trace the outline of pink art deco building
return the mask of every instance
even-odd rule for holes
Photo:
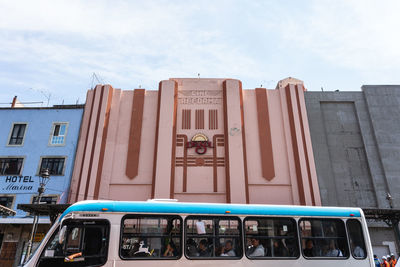
[[[321,205],[304,97],[303,81],[291,78],[281,80],[273,91],[262,88],[243,90],[241,81],[233,79],[199,79],[172,78],[160,82],[158,91],[141,89],[129,90],[114,89],[111,85],[99,85],[93,90],[88,91],[69,197],[71,203],[86,199],[143,200],[154,198],[174,198],[180,201],[239,203]]]

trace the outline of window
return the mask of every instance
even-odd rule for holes
[[[182,221],[180,217],[176,216],[139,216],[127,215],[122,219],[120,247],[120,257],[123,259],[176,259],[181,257]]]
[[[254,217],[247,217],[244,222],[245,226],[246,256],[253,259],[269,257],[273,258],[282,257],[289,257],[296,258],[299,256],[298,241],[297,237],[296,220],[289,218],[276,218]]]
[[[61,229],[59,227],[49,240],[44,250],[41,255],[38,266],[40,267],[61,266],[70,266],[74,267],[79,266],[101,266],[105,264],[107,260],[107,255],[109,239],[109,232],[110,226],[107,220],[94,220],[92,221],[66,221]],[[69,257],[70,261],[65,260]]]
[[[351,220],[347,220],[347,230],[350,242],[351,254],[352,252],[353,257],[357,259],[365,259],[367,255],[365,245],[362,228],[360,223],[359,221],[354,219],[349,219]]]
[[[52,132],[51,131],[50,141],[50,145],[64,145],[68,126],[68,123],[53,123]]]
[[[58,195],[48,195],[46,196],[47,195],[40,197],[40,203],[53,204],[57,204],[58,199]],[[32,204],[36,204],[37,202],[37,196],[34,196],[32,199]]]
[[[53,158],[47,157],[42,157],[40,167],[38,171],[38,175],[40,174],[42,169],[48,168],[50,172],[50,175],[64,175],[65,157],[51,157]]]
[[[303,254],[306,258],[319,257],[343,258],[348,257],[348,250],[345,227],[343,221],[338,219],[301,219],[299,223]]]
[[[2,195],[4,196],[0,196],[0,205],[1,205],[8,208],[12,208],[14,199],[14,196],[6,196]]]
[[[232,258],[236,259],[242,257],[241,226],[241,222],[239,218],[235,217],[216,217],[190,216],[185,219],[186,238],[186,246],[185,253],[188,258],[192,259],[196,259],[218,257],[223,257],[227,259]]]
[[[8,145],[22,145],[23,143],[25,132],[27,124],[25,123],[14,123],[12,127],[12,129],[9,140]]]
[[[0,158],[0,175],[20,175],[24,159],[22,158]]]

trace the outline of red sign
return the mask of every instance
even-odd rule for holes
[[[207,152],[207,148],[213,148],[212,143],[208,141],[191,141],[186,143],[186,148],[195,148],[195,152],[199,154],[204,154]]]

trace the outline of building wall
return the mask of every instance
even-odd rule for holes
[[[24,183],[24,179],[19,177],[0,176],[0,194],[11,194],[17,196],[12,209],[16,209],[16,205],[22,203],[31,203],[32,196],[37,194],[37,190],[39,186],[39,164],[42,156],[65,156],[66,158],[64,175],[58,176],[51,176],[49,183],[47,184],[45,194],[59,195],[59,203],[66,203],[67,197],[72,171],[83,109],[37,109],[11,108],[9,109],[0,109],[0,114],[2,125],[0,132],[0,157],[8,157],[13,156],[24,157],[24,161],[22,169],[21,176],[27,177]],[[54,122],[68,122],[66,141],[65,146],[49,146],[49,140]],[[23,146],[8,146],[8,141],[12,125],[16,122],[22,122],[27,123],[27,125]],[[26,216],[24,212],[17,209],[17,213],[16,217],[21,217]]]
[[[0,115],[1,126],[0,131],[0,158],[15,157],[23,157],[24,161],[20,175],[0,175],[0,196],[15,196],[11,208],[17,212],[16,216],[0,218],[0,232],[3,236],[2,245],[0,252],[0,266],[16,266],[20,263],[21,257],[25,250],[32,227],[33,217],[16,208],[18,204],[31,204],[34,196],[38,195],[40,165],[41,157],[65,157],[65,163],[63,175],[51,175],[43,196],[54,196],[58,203],[67,203],[68,195],[82,115],[83,107],[79,106],[74,108],[0,108]],[[60,146],[52,146],[48,144],[55,122],[68,122],[65,144]],[[9,140],[13,123],[27,123],[23,144],[19,146],[9,146]],[[39,237],[44,235],[49,228],[50,219],[41,216],[37,232]],[[35,247],[39,243],[33,243]]]
[[[319,205],[320,201],[304,99],[304,88],[301,81],[289,79],[279,84],[276,90],[267,90],[263,88],[243,91],[241,81],[230,79],[189,79],[174,78],[160,82],[159,91],[151,91],[142,89],[130,90],[113,89],[110,85],[99,86],[88,92],[70,192],[70,202],[88,199],[142,200],[152,198],[174,198],[184,201],[243,203],[253,203]],[[208,148],[195,148],[201,138]]]
[[[374,86],[363,86],[361,92],[305,92],[305,99],[306,103],[319,186],[323,205],[330,206],[355,206],[365,208],[399,208],[400,202],[399,190],[400,152],[400,86]],[[378,228],[372,221],[370,230],[372,243],[379,250],[386,245],[381,242],[395,242],[395,235],[391,228],[385,228],[384,223]],[[390,201],[387,197],[388,193],[393,197]]]

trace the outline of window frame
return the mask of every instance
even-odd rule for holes
[[[22,159],[22,163],[21,166],[20,171],[19,173],[11,174],[1,174],[0,172],[0,176],[21,176],[23,172],[26,156],[0,156],[0,160],[3,159]]]
[[[298,222],[295,217],[285,217],[265,216],[248,216],[243,219],[243,238],[245,243],[247,237],[246,232],[244,228],[245,226],[245,222],[250,219],[256,220],[257,219],[287,219],[293,222],[293,224],[295,228],[294,235],[295,240],[296,238],[297,248],[299,250],[301,250]],[[267,256],[259,257],[250,257],[248,256],[246,251],[244,249],[244,254],[248,260],[295,260],[299,259],[301,255],[301,251],[298,251],[298,255],[295,257],[271,257]],[[272,237],[268,239],[276,239]]]
[[[52,125],[50,132],[48,144],[48,146],[65,146],[66,144],[66,140],[68,132],[69,124],[69,122],[55,121],[57,122],[53,122]],[[52,141],[54,134],[54,132],[56,125],[62,125],[65,124],[66,126],[65,130],[63,143],[57,144],[53,144]]]
[[[0,194],[0,197],[11,197],[12,199],[10,207],[6,207],[12,209],[13,209],[15,202],[16,198],[16,194]]]
[[[162,261],[167,260],[177,260],[181,259],[183,255],[182,251],[184,246],[183,241],[183,235],[184,229],[183,220],[181,216],[177,214],[126,214],[121,218],[120,231],[120,236],[118,246],[118,254],[119,258],[123,261],[140,261],[142,260],[147,261],[147,260],[151,261],[158,260]],[[124,227],[124,221],[127,219],[140,219],[142,218],[152,218],[157,219],[155,218],[160,218],[164,219],[167,218],[173,219],[171,220],[177,219],[180,221],[181,229],[180,228],[179,238],[181,246],[179,250],[180,254],[176,257],[138,257],[124,258],[121,254],[123,233]],[[160,238],[162,237],[161,235]]]
[[[44,159],[64,159],[63,167],[62,172],[61,174],[49,174],[52,176],[65,176],[66,166],[67,161],[68,157],[66,156],[62,156],[56,155],[58,156],[40,156],[40,158],[36,173],[36,176],[40,176],[41,172],[41,168],[43,160]]]
[[[342,218],[334,218],[330,217],[324,218],[316,217],[318,218],[308,217],[303,217],[299,219],[297,223],[298,227],[299,247],[301,251],[300,252],[303,258],[307,260],[347,260],[350,258],[350,254],[351,254],[349,245],[348,234],[346,225],[346,221]],[[326,220],[337,221],[341,221],[343,224],[345,232],[344,238],[346,239],[344,243],[346,244],[347,252],[347,256],[337,257],[325,257],[321,256],[313,257],[308,257],[304,255],[304,252],[302,244],[302,239],[300,223],[305,220],[311,221],[314,220]],[[305,239],[309,239],[311,238],[307,238]]]
[[[50,197],[55,199],[57,203],[60,199],[60,195],[56,194],[45,194],[47,195],[43,195],[42,194],[41,199],[44,197]],[[33,204],[37,204],[32,202],[34,201],[33,200],[39,196],[33,194],[30,199],[30,203]]]
[[[368,256],[368,252],[364,235],[364,230],[362,226],[362,222],[361,222],[357,219],[355,219],[351,218],[353,219],[348,219],[345,221],[345,225],[347,234],[348,245],[350,253],[353,258],[357,260],[365,260]],[[363,241],[365,257],[355,257],[353,253],[353,250],[351,246],[350,239],[350,233],[348,230],[348,222],[351,221],[355,221],[359,224]]]
[[[243,258],[244,252],[244,242],[243,227],[243,223],[242,219],[238,216],[221,216],[203,215],[199,214],[201,215],[189,215],[185,217],[184,223],[183,228],[184,226],[184,246],[183,244],[185,258],[191,260],[239,260]],[[187,220],[194,219],[198,219],[196,218],[201,218],[204,220],[213,220],[219,218],[221,220],[237,219],[239,223],[238,230],[239,228],[239,233],[238,238],[241,243],[240,254],[241,255],[232,257],[233,256],[221,256],[203,257],[197,256],[199,257],[191,257],[187,255],[186,250],[186,242],[188,238],[187,237],[188,234],[186,230],[186,226]],[[215,234],[216,229],[215,225],[213,225],[213,239],[219,238],[220,237]]]
[[[11,128],[7,139],[7,143],[6,146],[9,147],[22,147],[24,144],[26,135],[28,128],[28,122],[13,122],[11,126]],[[25,128],[24,133],[22,139],[22,143],[20,144],[10,144],[11,139],[12,135],[15,125],[19,125],[17,124],[25,124]]]

